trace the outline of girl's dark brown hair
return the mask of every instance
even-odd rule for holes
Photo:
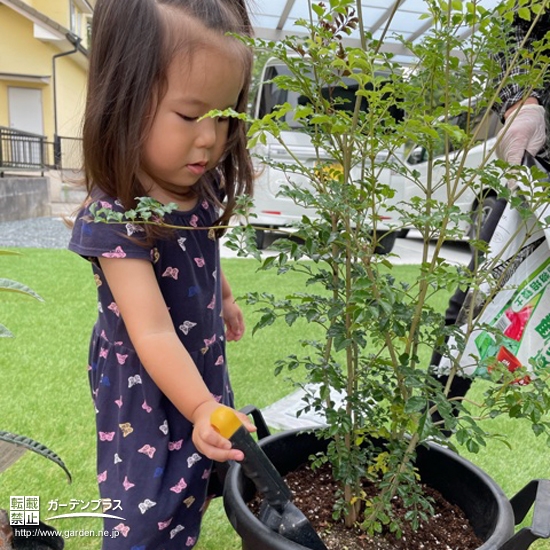
[[[182,48],[192,48],[181,36],[179,45],[171,43],[166,36],[177,37],[173,29],[169,32],[169,21],[180,13],[201,22],[206,27],[222,35],[230,32],[251,37],[252,29],[244,0],[98,0],[94,12],[88,82],[88,89],[83,131],[84,170],[88,196],[97,188],[111,197],[117,197],[126,209],[134,208],[136,198],[147,194],[139,178],[141,149],[154,112],[166,88],[166,75],[174,54]],[[230,119],[226,152],[215,172],[208,174],[195,185],[196,194],[216,200],[218,195],[212,184],[214,178],[220,179],[225,197],[225,207],[219,221],[220,226],[228,223],[239,195],[252,193],[253,170],[246,144],[246,129],[243,121]],[[245,69],[245,80],[235,111],[242,112],[246,111],[252,68],[252,53],[241,44]]]

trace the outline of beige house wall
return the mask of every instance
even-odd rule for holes
[[[21,0],[33,8],[34,8],[61,25],[74,32],[76,30],[71,27],[71,4],[75,13],[79,20],[79,26],[82,30],[81,37],[83,40],[83,45],[87,47],[86,25],[88,20],[91,16],[89,5],[94,5],[96,2],[87,2],[84,0]]]
[[[81,136],[81,121],[84,110],[86,93],[87,57],[83,51],[55,58],[55,85],[56,99],[54,107],[54,56],[73,50],[75,46],[65,37],[70,23],[69,0],[25,0],[26,4],[37,10],[45,17],[56,22],[48,28],[48,20],[38,20],[40,24],[39,38],[36,33],[36,13],[24,14],[0,0],[0,126],[9,126],[9,112],[8,91],[9,87],[33,88],[41,90],[44,133],[49,141],[53,141],[55,130],[55,113],[57,113],[57,135],[76,139]],[[48,33],[48,39],[44,39],[44,28]]]
[[[0,81],[0,125],[9,127],[8,87],[16,87],[40,89],[42,93],[44,130],[47,135],[53,135],[53,108],[51,71],[51,58],[57,52],[51,45],[38,42],[33,36],[33,23],[5,6],[0,6],[0,73],[11,75],[22,75],[18,77],[11,77],[4,76]],[[43,81],[25,81],[30,77],[42,77]]]
[[[69,0],[55,1],[57,0],[24,0],[30,5],[58,23],[70,29],[69,8]]]

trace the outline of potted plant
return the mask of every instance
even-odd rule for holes
[[[340,488],[334,502],[334,517],[350,529],[358,529],[365,548],[378,548],[373,541],[385,534],[398,545],[380,548],[418,548],[409,541],[400,547],[398,541],[434,515],[434,501],[418,480],[431,483],[453,502],[460,504],[481,540],[469,549],[524,549],[538,536],[548,536],[548,527],[513,536],[514,519],[522,519],[533,500],[536,486],[548,500],[548,483],[535,483],[510,502],[485,474],[443,447],[479,449],[490,435],[480,420],[503,415],[530,420],[535,433],[548,437],[549,365],[544,357],[513,366],[498,354],[505,336],[483,317],[504,287],[516,291],[510,278],[521,259],[516,252],[505,256],[506,245],[496,251],[479,239],[470,214],[455,206],[466,190],[482,197],[485,189],[507,198],[518,220],[514,252],[525,248],[544,219],[549,190],[540,169],[514,168],[494,158],[494,139],[475,166],[468,165],[468,154],[483,141],[492,107],[504,82],[493,83],[498,71],[490,52],[505,51],[514,2],[505,2],[491,13],[474,1],[456,2],[425,0],[426,18],[433,20],[432,32],[419,42],[401,41],[414,53],[415,65],[404,68],[384,50],[385,31],[379,40],[366,33],[359,0],[329,0],[310,5],[310,19],[296,21],[301,33],[277,42],[257,39],[247,42],[284,64],[289,69],[272,80],[279,90],[300,96],[295,104],[285,100],[258,119],[250,119],[250,147],[263,149],[262,163],[285,173],[288,183],[280,192],[308,210],[286,238],[276,241],[277,254],[264,260],[260,269],[301,272],[308,284],[280,299],[267,292],[251,294],[246,299],[263,313],[256,328],[303,319],[319,327],[319,338],[300,342],[303,353],[280,359],[276,371],[301,369],[316,392],[306,391],[303,410],[323,413],[327,426],[314,434],[279,434],[263,442],[264,449],[284,474],[311,458],[314,471],[327,463]],[[304,549],[264,526],[243,504],[255,494],[251,483],[245,479],[238,465],[233,465],[224,487],[227,515],[243,539],[243,549]],[[378,237],[409,228],[417,229],[423,240],[422,261],[416,281],[398,281],[393,273],[392,255],[379,255]],[[456,287],[469,288],[472,307],[465,310],[461,325],[445,326],[443,313],[433,305],[433,297]],[[466,403],[449,395],[450,384],[458,372],[471,376],[474,370],[490,380],[481,403]],[[478,257],[472,270],[446,263],[439,255],[445,240],[463,240],[468,232]],[[249,225],[234,229],[231,245],[242,253],[253,254],[258,231],[252,218]],[[432,350],[440,349],[448,365],[449,383],[442,386],[427,371]],[[290,119],[308,138],[313,155],[305,162],[292,148]],[[541,11],[541,1],[533,4],[521,3],[520,17],[533,21]],[[395,201],[396,185],[388,181],[389,174],[416,191]],[[483,353],[467,346],[482,333],[490,342]],[[534,70],[523,85],[537,87],[543,74]],[[521,194],[511,193],[506,182],[513,177],[520,183]],[[269,156],[273,143],[287,155]],[[353,547],[339,538],[335,547]],[[396,501],[406,508],[402,515],[395,508]],[[334,400],[334,391],[343,397],[341,405]],[[544,55],[541,43],[533,57]],[[469,502],[478,492],[482,500]],[[377,488],[368,492],[365,481]],[[443,435],[454,431],[452,441]],[[349,45],[349,36],[360,42]]]
[[[510,501],[487,475],[454,452],[461,446],[476,452],[490,436],[481,420],[505,415],[530,420],[534,433],[548,437],[550,401],[546,347],[529,360],[513,362],[499,352],[508,342],[497,321],[507,310],[495,312],[490,307],[505,295],[511,300],[519,291],[533,312],[547,286],[548,248],[540,234],[547,225],[548,175],[538,167],[512,167],[494,157],[495,140],[487,140],[491,107],[522,55],[513,60],[504,80],[492,85],[498,71],[490,52],[506,52],[514,2],[505,2],[491,13],[474,1],[425,0],[426,18],[432,19],[432,32],[419,42],[400,41],[415,55],[415,65],[404,68],[383,48],[386,32],[377,40],[365,31],[360,0],[334,0],[309,4],[310,19],[297,21],[301,34],[278,41],[242,39],[287,68],[270,82],[289,97],[256,118],[229,110],[211,112],[208,116],[234,116],[249,121],[249,144],[266,168],[281,171],[287,179],[280,192],[304,209],[304,215],[276,245],[277,254],[264,260],[260,269],[302,273],[307,285],[281,298],[267,292],[248,294],[247,301],[263,313],[255,330],[280,321],[292,325],[300,318],[318,327],[318,337],[297,342],[303,351],[279,360],[275,372],[302,370],[307,379],[303,410],[323,414],[327,426],[314,432],[285,432],[262,440],[262,447],[282,474],[290,473],[307,461],[316,473],[330,465],[321,487],[323,495],[334,480],[338,487],[322,536],[334,534],[339,522],[361,542],[353,544],[339,531],[333,548],[427,548],[460,546],[461,550],[524,550],[537,538],[550,536],[544,509],[550,498],[549,481],[536,479]],[[224,497],[227,513],[246,550],[301,550],[305,548],[263,524],[246,505],[256,491],[236,463],[225,478]],[[511,238],[497,249],[477,238],[482,218],[456,206],[465,193],[473,193],[485,209],[494,195],[506,198],[515,217]],[[420,528],[433,518],[437,496],[428,490],[435,488],[448,504],[457,505],[474,530],[473,540],[414,540]],[[397,280],[391,255],[380,242],[412,227],[422,236],[422,262],[415,280]],[[101,207],[93,212],[96,221],[112,223],[160,223],[171,207],[142,197],[136,208],[122,215]],[[458,287],[470,290],[460,325],[447,326],[434,298]],[[450,384],[458,374],[485,376],[489,381],[481,402],[472,404],[450,395]],[[447,263],[440,255],[445,240],[463,240],[467,234],[476,253],[472,270]],[[255,246],[260,239],[253,218],[232,230],[228,244],[242,254],[260,256]],[[442,386],[428,371],[432,351],[441,350],[450,381]],[[525,270],[524,254],[535,243],[542,254],[535,274]],[[534,501],[544,504],[536,508],[532,527],[514,534],[514,523],[522,520]],[[519,15],[526,20],[536,20],[544,2],[520,3]],[[308,139],[309,156],[299,156],[293,136],[297,125]],[[521,82],[526,88],[539,86],[543,73],[535,69]],[[539,42],[530,60],[545,60],[545,41]],[[483,156],[469,165],[470,153],[481,144]],[[516,180],[521,192],[511,192],[507,181]],[[250,200],[241,203],[243,217],[249,215]],[[405,188],[414,190],[396,197]]]
[[[10,514],[5,510],[0,510],[0,548],[8,550],[12,549],[45,550],[61,550],[64,546],[64,542],[54,529],[41,522],[35,525],[25,521],[21,523],[18,519],[15,529],[10,522]],[[63,469],[70,482],[72,477],[65,464],[58,455],[42,444],[30,438],[7,431],[0,430],[0,460],[2,451],[7,452],[8,446],[13,446],[36,453],[53,462]],[[0,292],[13,292],[23,294],[42,301],[41,297],[29,287],[19,282],[4,278],[0,278]],[[14,336],[12,332],[4,325],[0,323],[0,337],[5,338]],[[0,250],[1,255],[16,253],[6,250]]]

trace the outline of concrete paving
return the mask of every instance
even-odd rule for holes
[[[422,260],[423,246],[421,235],[417,230],[410,230],[407,237],[396,239],[391,258],[392,263],[399,265],[419,264]],[[469,246],[466,242],[449,242],[444,244],[440,252],[440,257],[446,260],[451,264],[456,265],[468,265],[471,256]],[[266,236],[266,250],[263,251],[263,255],[268,256],[278,254],[271,248],[277,237],[273,232]],[[222,251],[222,257],[237,257],[236,253],[226,249]],[[428,259],[431,259],[436,248],[433,244],[429,246]]]
[[[324,417],[320,414],[313,411],[299,413],[305,406],[303,399],[306,393],[318,395],[318,386],[312,384],[308,384],[303,388],[296,391],[276,402],[262,409],[262,413],[266,422],[270,428],[278,430],[298,429],[304,429],[323,426],[326,425]],[[343,403],[343,396],[335,392],[331,392],[331,398],[335,404],[336,409]]]

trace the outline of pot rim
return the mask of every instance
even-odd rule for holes
[[[454,461],[470,471],[488,489],[497,507],[496,520],[488,539],[475,550],[498,550],[514,534],[514,515],[510,502],[501,488],[488,474],[475,464],[447,448],[433,442],[426,442],[429,451],[441,454]],[[304,546],[287,539],[265,526],[249,509],[240,490],[245,476],[241,466],[238,462],[233,462],[230,467],[224,485],[223,497],[226,513],[234,529],[238,532],[243,523],[250,522],[253,526],[254,533],[260,536],[264,535],[269,538],[272,550],[305,550]],[[315,432],[320,428],[306,430],[299,428],[277,433],[264,438],[258,442],[261,447],[272,445],[287,438]],[[506,533],[506,538],[502,541],[499,533]],[[242,517],[237,517],[237,512],[233,508],[237,508]]]

